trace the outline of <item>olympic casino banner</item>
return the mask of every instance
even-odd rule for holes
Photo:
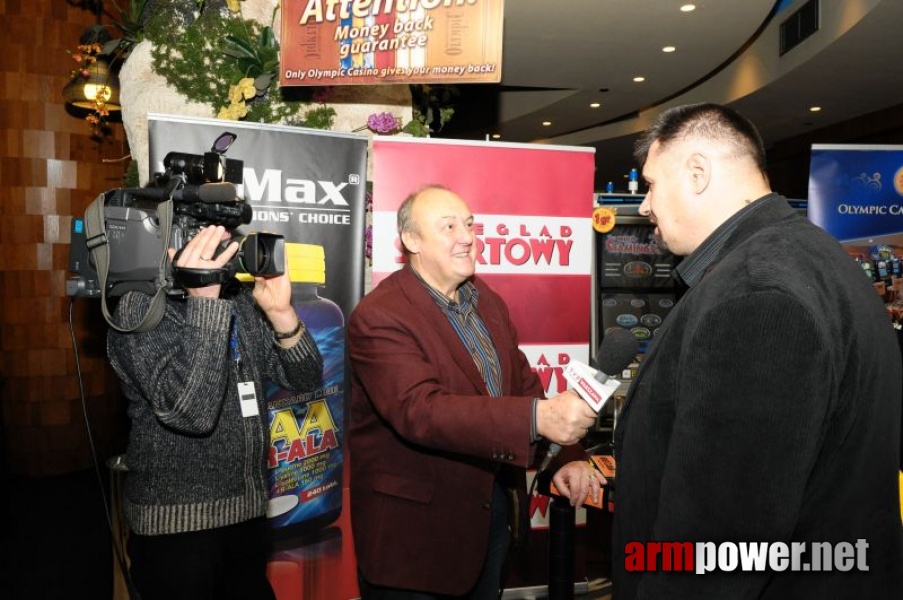
[[[347,403],[345,335],[344,324],[363,293],[366,166],[367,138],[359,135],[275,125],[151,114],[149,118],[150,173],[159,173],[180,164],[194,168],[205,163],[225,166],[226,180],[237,184],[237,192],[253,210],[253,221],[237,229],[237,233],[266,232],[284,235],[293,289],[293,305],[308,326],[324,358],[324,387],[308,394],[294,394],[267,383],[268,424],[270,428],[269,471],[270,499],[268,513],[276,548],[269,565],[270,578],[278,594],[316,600],[357,597],[356,569],[350,525],[344,415]],[[213,147],[225,132],[234,135],[234,142]]]
[[[282,0],[280,86],[441,83],[450,84],[483,82],[496,83],[501,80],[502,50],[503,0]]]
[[[588,361],[590,338],[592,238],[591,213],[593,201],[594,149],[557,146],[387,137],[376,136],[373,142],[373,286],[400,267],[404,260],[396,228],[396,210],[409,193],[424,184],[437,183],[456,191],[468,204],[476,217],[477,248],[477,274],[504,298],[518,331],[521,347],[551,397],[568,387],[562,371],[570,360]],[[531,503],[533,529],[548,529],[549,497],[534,496]],[[533,568],[541,583],[545,564],[541,561]],[[578,511],[578,523],[585,523],[585,510]]]
[[[809,218],[838,239],[872,282],[876,291],[882,298],[897,330],[898,340],[903,347],[903,145],[813,145],[811,155],[808,208]],[[903,469],[900,475],[901,516],[903,516]]]
[[[837,238],[872,280],[877,293],[882,295],[895,316],[903,316],[903,146],[829,145],[812,145],[808,206],[808,218]]]

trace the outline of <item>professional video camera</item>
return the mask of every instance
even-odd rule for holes
[[[69,263],[69,270],[75,273],[67,282],[67,295],[103,299],[106,316],[106,297],[116,297],[133,290],[155,295],[182,296],[186,287],[198,287],[226,282],[239,272],[266,277],[282,275],[284,262],[284,240],[281,235],[258,233],[232,237],[239,242],[239,249],[231,261],[222,269],[200,269],[172,268],[166,250],[172,246],[178,253],[202,226],[221,225],[230,231],[252,221],[252,209],[236,193],[235,184],[242,181],[242,161],[225,158],[225,153],[238,136],[227,132],[217,138],[210,151],[200,155],[171,152],[164,157],[165,173],[156,173],[153,185],[143,188],[120,188],[101,193],[89,207],[83,219],[73,219]]]

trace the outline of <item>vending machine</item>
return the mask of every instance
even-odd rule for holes
[[[605,336],[605,332],[617,327],[629,329],[638,339],[640,356],[644,353],[660,327],[686,289],[674,273],[682,258],[671,253],[662,246],[654,234],[655,226],[649,218],[640,214],[638,209],[644,197],[638,194],[597,193],[593,215],[594,238],[592,348],[595,353]],[[807,201],[799,199],[788,199],[788,203],[802,215],[807,215]]]
[[[614,328],[626,328],[638,338],[640,354],[644,353],[647,347],[679,298],[681,291],[678,281],[672,274],[681,259],[662,247],[654,234],[655,227],[648,217],[639,214],[639,207],[644,196],[636,194],[599,193],[595,195],[595,206],[593,214],[594,241],[592,349],[598,348],[607,332]]]

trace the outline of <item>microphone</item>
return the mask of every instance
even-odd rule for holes
[[[177,201],[194,203],[199,202],[206,204],[235,204],[244,202],[237,198],[237,193],[235,185],[229,182],[214,182],[198,185],[185,185],[179,189],[171,190],[167,188],[157,187],[138,188],[130,190],[133,195],[158,201],[162,201],[168,198],[170,194],[173,199]]]
[[[217,182],[213,183],[205,183],[197,186],[193,185],[185,185],[181,190],[181,200],[188,202],[219,203],[233,203],[237,201],[237,194],[235,185],[229,182]]]
[[[596,353],[598,370],[573,359],[564,370],[564,375],[577,393],[598,413],[621,384],[613,377],[628,367],[638,351],[639,342],[630,330],[619,328],[607,332]],[[559,444],[551,443],[538,469],[538,473],[545,471],[562,448]]]

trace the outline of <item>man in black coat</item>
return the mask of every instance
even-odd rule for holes
[[[674,253],[686,257],[676,271],[688,289],[658,332],[628,393],[616,430],[617,472],[614,520],[614,596],[616,600],[636,598],[898,598],[903,588],[903,542],[898,485],[901,415],[901,356],[887,312],[866,277],[836,240],[793,210],[784,198],[769,190],[762,141],[751,123],[725,106],[705,104],[668,109],[639,143],[637,154],[649,190],[639,210],[657,223],[657,233]],[[750,548],[770,551],[767,561],[744,569],[741,554]],[[565,488],[584,465],[569,465],[555,477]],[[705,574],[676,572],[679,561],[697,571],[715,567]]]

